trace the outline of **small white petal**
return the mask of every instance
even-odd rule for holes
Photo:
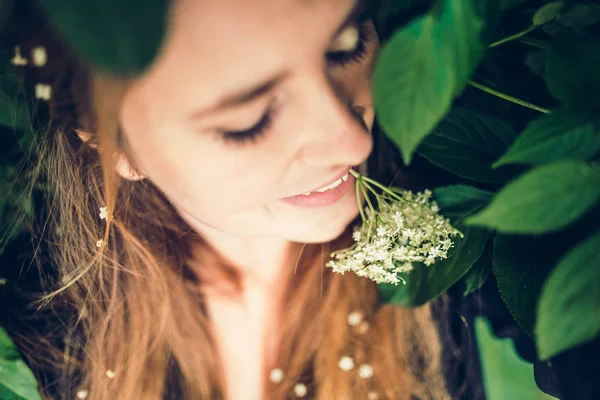
[[[104,243],[105,242],[101,239],[99,239],[98,241],[97,239],[96,246],[97,247],[102,247]]]
[[[39,83],[35,85],[35,96],[38,100],[39,99],[47,101],[50,100],[51,96],[51,85]]]
[[[348,315],[347,320],[349,325],[354,327],[358,325],[362,322],[363,318],[363,313],[360,311],[354,311],[349,314]]]
[[[368,392],[368,399],[371,400],[379,400],[380,397],[379,396],[378,392],[372,390]]]
[[[99,215],[100,219],[107,219],[108,215],[107,211],[107,207],[100,207],[100,213]]]
[[[347,356],[342,356],[338,364],[339,368],[340,368],[345,371],[348,371],[354,368],[354,362],[352,358]]]
[[[307,393],[307,386],[301,383],[297,383],[294,387],[294,391],[297,397],[300,398],[304,397]]]
[[[277,368],[270,370],[270,374],[269,378],[272,382],[277,383],[281,382],[284,376],[284,374],[282,370],[278,368]]]
[[[16,46],[15,49],[15,54],[13,58],[11,59],[11,63],[16,66],[22,66],[27,65],[28,61],[21,54],[20,50],[20,46]]]
[[[106,372],[106,376],[110,379],[113,379],[115,376],[115,372],[111,370],[107,370]]]
[[[76,393],[76,397],[79,399],[86,399],[88,395],[88,391],[86,390],[80,390]]]
[[[359,368],[359,376],[364,379],[365,379],[369,378],[373,376],[373,369],[371,365],[366,364],[362,364]]]
[[[42,67],[46,64],[47,60],[47,55],[46,50],[43,46],[39,46],[33,49],[32,48],[32,53],[33,61],[34,65],[38,67]]]

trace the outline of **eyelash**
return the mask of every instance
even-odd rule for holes
[[[241,145],[248,144],[254,142],[262,136],[271,126],[273,122],[273,107],[269,107],[259,122],[249,129],[241,131],[220,131],[221,136],[225,142]],[[343,51],[331,52],[326,55],[327,59],[328,65],[332,67],[344,67],[352,63],[360,63],[364,58],[367,52],[368,32],[364,23],[358,26],[359,32],[359,39],[356,47],[353,51],[347,52]]]
[[[261,137],[271,126],[273,121],[273,107],[269,107],[262,117],[261,120],[252,127],[246,130],[240,131],[220,131],[221,136],[225,142],[231,142],[235,144],[240,144],[240,145],[255,141]]]

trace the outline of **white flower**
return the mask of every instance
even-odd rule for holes
[[[352,358],[347,356],[342,356],[338,363],[339,368],[345,371],[348,371],[354,368],[354,362]]]
[[[97,247],[99,248],[103,246],[104,242],[102,239],[98,239],[100,240],[97,240],[96,244],[96,248]]]
[[[35,96],[38,100],[39,99],[47,101],[50,100],[52,90],[50,85],[46,84],[39,83],[35,85]]]
[[[79,399],[86,399],[88,395],[88,391],[86,390],[80,390],[76,393],[76,397]]]
[[[363,313],[359,311],[354,311],[349,314],[348,315],[347,320],[349,325],[354,327],[355,326],[359,325],[362,321],[363,317]]]
[[[20,46],[16,46],[15,49],[15,54],[13,58],[11,59],[11,63],[16,66],[22,66],[27,65],[28,61],[22,55],[20,50]]]
[[[105,220],[109,217],[108,216],[107,207],[100,207],[100,213],[99,215],[100,219]]]
[[[356,275],[369,278],[377,283],[391,283],[396,285],[401,282],[406,283],[405,279],[398,274],[408,274],[414,267],[413,262],[423,263],[428,266],[441,259],[447,258],[447,252],[453,245],[451,237],[462,234],[450,225],[449,221],[437,213],[440,209],[435,202],[431,200],[432,192],[428,190],[416,194],[400,188],[388,188],[369,178],[358,175],[355,171],[351,171],[357,178],[356,185],[362,185],[367,193],[372,193],[376,201],[369,201],[366,209],[359,208],[363,224],[355,229],[353,236],[355,243],[352,247],[331,253],[332,259],[325,265],[342,274],[352,270]],[[373,187],[379,188],[382,193],[377,193]],[[377,211],[373,204],[377,204]]]
[[[377,226],[376,232],[377,236],[385,236],[387,233],[387,229],[384,227],[383,226],[379,226],[378,228]]]
[[[365,379],[369,378],[373,376],[373,369],[371,365],[366,364],[362,364],[359,368],[359,376],[364,379]]]
[[[307,393],[307,386],[301,383],[297,383],[294,387],[294,391],[297,397],[301,398],[305,396]]]
[[[272,382],[277,383],[281,382],[284,376],[284,374],[282,370],[278,368],[277,368],[270,370],[270,374],[269,378]]]
[[[107,370],[106,372],[106,376],[110,379],[113,379],[115,376],[115,372],[111,370]]]
[[[34,65],[38,67],[42,67],[46,64],[47,60],[47,55],[45,47],[39,46],[32,49],[32,56]]]
[[[372,390],[368,392],[368,400],[379,400],[380,398],[378,392]]]

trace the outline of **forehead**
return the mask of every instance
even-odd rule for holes
[[[175,0],[171,10],[169,30],[162,52],[152,68],[141,80],[148,89],[166,96],[187,99],[194,98],[194,107],[201,107],[210,103],[213,94],[232,90],[250,84],[249,79],[259,80],[284,69],[293,69],[299,65],[321,56],[332,36],[358,0]]]

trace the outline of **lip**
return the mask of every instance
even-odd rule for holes
[[[336,181],[348,173],[349,173],[350,167],[348,169],[332,180],[309,191],[314,192],[307,196],[302,194],[301,194],[280,199],[282,202],[296,206],[307,208],[318,208],[331,205],[341,200],[354,187],[355,179],[353,175],[349,174],[347,180],[342,182],[339,186],[324,192],[316,192],[315,190],[328,185]],[[353,167],[350,169],[358,170],[358,167]]]

